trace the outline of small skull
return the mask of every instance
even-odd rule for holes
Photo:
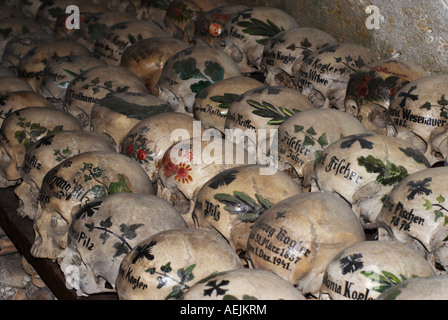
[[[254,7],[242,10],[237,13],[225,24],[221,44],[222,50],[227,53],[238,66],[242,74],[251,74],[261,72],[261,65],[264,46],[269,39],[279,33],[299,26],[294,18],[283,11],[272,7]]]
[[[277,171],[273,174],[263,174],[262,166],[256,165],[249,165],[229,169],[221,172],[206,182],[198,192],[193,213],[193,219],[197,227],[215,231],[225,238],[236,252],[245,252],[249,234],[254,222],[268,209],[277,202],[301,192],[300,186],[289,176],[281,171]]]
[[[408,247],[401,243],[393,241],[363,241],[346,248],[336,255],[328,264],[326,268],[321,293],[321,299],[344,300],[374,300],[384,291],[396,285],[405,280],[417,277],[421,277],[434,276],[434,271],[431,266],[418,252]],[[348,288],[346,284],[350,284]]]
[[[66,280],[70,285],[70,279],[74,270],[80,275],[72,285],[76,290],[79,297],[104,292],[115,292],[115,284],[119,271],[120,264],[124,257],[140,243],[149,237],[166,230],[181,229],[187,228],[186,223],[175,209],[166,201],[153,194],[117,193],[98,199],[86,204],[76,212],[68,231],[67,247],[58,257],[58,262],[65,275]]]
[[[448,92],[448,75],[433,75],[420,78],[409,83],[400,90],[394,97],[389,107],[389,111],[386,118],[386,123],[387,135],[404,139],[413,144],[415,148],[422,152],[431,164],[444,161],[443,155],[432,149],[432,141],[440,135],[444,136],[448,128],[448,101],[445,97]]]
[[[218,49],[207,46],[196,46],[181,50],[170,57],[165,63],[158,83],[159,93],[159,98],[177,108],[176,111],[187,113],[192,115],[194,101],[200,92],[213,83],[229,78],[241,75],[237,66],[226,53]]]
[[[369,132],[386,135],[386,116],[392,99],[397,92],[404,86],[410,82],[428,74],[420,68],[403,62],[398,60],[383,60],[361,67],[351,75],[347,87],[345,101],[345,112],[357,117],[363,124]]]
[[[140,166],[133,160],[126,156],[116,152],[91,151],[79,154],[63,161],[53,168],[44,176],[38,198],[38,208],[34,222],[35,239],[30,251],[33,257],[40,258],[56,259],[67,246],[67,233],[75,213],[86,204],[108,195],[122,192],[135,193],[154,194],[153,184]]]
[[[446,233],[447,229],[445,225],[446,218],[445,213],[448,207],[445,203],[445,198],[448,194],[448,187],[446,183],[446,175],[448,172],[448,167],[437,167],[419,171],[407,177],[389,193],[377,218],[378,227],[380,240],[393,240],[401,242],[420,252],[431,264],[435,270],[439,269],[444,271],[448,270],[448,251],[445,243]]]
[[[315,170],[311,178],[311,190],[334,194],[346,200],[352,207],[366,229],[376,229],[376,219],[383,204],[384,197],[388,195],[392,188],[410,174],[429,168],[429,163],[422,153],[416,149],[414,145],[408,141],[398,138],[376,134],[364,133],[345,137],[333,143],[325,148],[318,159]]]
[[[62,130],[45,136],[40,139],[29,147],[25,154],[23,164],[20,169],[22,182],[13,190],[19,199],[19,206],[16,212],[22,217],[26,216],[34,221],[37,210],[38,197],[43,178],[50,170],[61,162],[71,157],[84,152],[95,151],[106,151],[110,152],[115,151],[115,147],[111,141],[102,135],[84,130],[78,130],[74,131]]]
[[[206,230],[185,228],[180,230],[168,230],[160,232],[139,243],[132,251],[125,256],[121,263],[116,283],[117,294],[120,300],[155,300],[178,299],[193,285],[202,279],[214,273],[244,268],[238,256],[221,236]]]
[[[273,205],[258,218],[252,228],[247,244],[247,251],[248,257],[253,264],[254,268],[272,271],[298,288],[305,295],[309,294],[318,297],[322,284],[325,268],[337,253],[354,244],[365,240],[365,234],[358,219],[347,203],[333,195],[317,192],[306,192],[285,199]]]
[[[368,49],[362,46],[348,43],[338,44],[326,46],[315,52],[303,61],[300,67],[294,75],[294,80],[300,91],[313,103],[316,108],[333,108],[345,111],[344,102],[347,86],[351,75],[364,65],[372,63],[378,60],[376,56]]]
[[[331,36],[325,32],[314,28],[308,28],[296,27],[279,33],[275,35],[266,42],[263,52],[261,66],[264,71],[265,83],[271,86],[282,86],[294,88],[294,76],[295,70],[299,69],[303,61],[313,53],[326,45],[335,44],[336,40]]]

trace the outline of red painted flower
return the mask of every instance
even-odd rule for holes
[[[134,145],[132,144],[128,144],[130,145],[127,145],[126,149],[126,153],[129,155],[133,155],[132,154],[134,150]]]
[[[361,83],[357,85],[356,90],[359,96],[362,97],[366,96],[368,93],[368,91],[369,89],[367,84],[371,81],[371,77],[369,75],[365,75]]]
[[[192,177],[189,175],[189,171],[191,171],[192,170],[190,166],[182,163],[180,163],[179,166],[179,168],[176,174],[175,179],[176,180],[183,183],[188,183],[191,181],[193,181]]]
[[[143,160],[146,159],[147,154],[145,150],[141,149],[140,148],[137,152],[137,157],[139,160]]]

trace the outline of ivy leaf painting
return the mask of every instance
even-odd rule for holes
[[[207,80],[206,81],[202,80],[201,80],[198,82],[190,85],[190,88],[193,93],[195,93],[195,97],[197,97],[198,94],[212,84],[213,83]]]
[[[387,161],[386,165],[381,159],[376,158],[371,155],[364,157],[363,156],[358,158],[358,164],[365,167],[367,172],[372,173],[379,173],[376,179],[377,183],[388,186],[389,185],[393,185],[397,183],[409,175],[405,167],[400,165],[398,166],[388,161]]]
[[[178,74],[181,80],[188,80],[192,78],[204,78],[204,77],[199,69],[197,69],[196,64],[196,59],[192,58],[189,58],[185,60],[180,60],[175,62],[173,68],[175,73]]]
[[[140,227],[144,225],[145,224],[130,224],[132,225],[121,224],[119,227],[120,230],[125,238],[132,240],[133,239],[137,236],[136,230]]]
[[[430,164],[426,157],[418,150],[408,147],[405,149],[401,147],[399,147],[399,150],[403,152],[406,156],[413,158],[417,163],[424,164],[428,169],[430,166]]]
[[[118,181],[116,182],[111,182],[109,186],[109,193],[112,194],[123,192],[132,193],[132,191],[127,184],[125,178],[122,174],[118,174]]]
[[[206,75],[210,76],[212,82],[216,82],[222,80],[224,77],[224,69],[219,63],[210,61],[206,61],[205,63],[205,67],[204,71]]]

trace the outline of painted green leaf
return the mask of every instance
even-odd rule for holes
[[[440,203],[441,203],[445,202],[445,198],[441,195],[440,195],[435,199]]]
[[[176,61],[173,66],[174,72],[179,75],[180,79],[183,80],[188,80],[192,78],[205,78],[202,74],[200,70],[196,68],[196,60],[193,58],[187,58],[189,59]]]
[[[406,168],[400,165],[398,166],[392,163],[388,162],[385,165],[382,160],[369,155],[370,156],[358,158],[358,164],[365,167],[367,172],[372,173],[378,173],[376,181],[381,184],[386,185],[391,185],[395,184],[405,178],[408,174]]]
[[[230,106],[235,100],[235,99],[239,97],[239,94],[227,93],[225,93],[221,96],[211,96],[210,99],[211,100],[214,102],[218,102],[219,103],[218,106],[219,108],[228,109]]]
[[[190,88],[193,93],[195,93],[195,97],[197,97],[198,94],[212,84],[210,81],[206,80],[207,81],[201,80],[198,82],[190,85]]]
[[[212,82],[216,82],[222,80],[224,77],[224,69],[219,63],[210,61],[206,61],[205,64],[205,68],[204,70],[205,74],[211,77]]]
[[[294,132],[297,133],[303,130],[304,128],[304,126],[298,125],[294,125]]]
[[[309,136],[305,136],[303,144],[303,146],[314,146],[315,143],[314,140],[312,140]]]
[[[326,136],[326,133],[323,133],[318,139],[319,144],[323,147],[324,147],[328,145],[328,140]]]
[[[109,186],[109,193],[112,194],[123,192],[132,193],[132,191],[127,184],[123,175],[122,174],[118,174],[119,179],[118,182],[111,182]]]
[[[432,205],[430,201],[427,199],[426,199],[424,204],[423,205],[425,208],[425,210],[430,210],[432,209]]]
[[[313,127],[311,127],[305,131],[307,132],[307,133],[311,135],[316,135],[317,133],[315,131]]]
[[[94,197],[95,199],[103,197],[107,195],[107,192],[105,187],[100,185],[96,185],[92,187],[91,190],[94,195]]]

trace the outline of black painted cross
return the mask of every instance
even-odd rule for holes
[[[410,93],[412,92],[418,87],[416,86],[412,86],[407,93],[405,92],[400,92],[398,96],[403,98],[400,104],[401,107],[404,108],[406,104],[408,98],[414,101],[418,100],[418,95],[412,94]]]

